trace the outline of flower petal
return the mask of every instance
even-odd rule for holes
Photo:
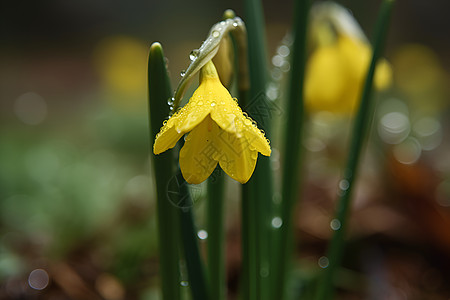
[[[249,118],[244,116],[242,122],[238,122],[238,132],[241,132],[246,139],[249,146],[251,150],[255,150],[259,152],[265,156],[270,156],[271,150],[268,139],[267,140],[263,132],[257,128],[254,122]]]
[[[217,146],[214,142],[215,136],[217,136],[219,130],[216,124],[211,119],[209,115],[199,125],[192,130],[186,138],[186,142],[180,152],[179,163],[180,161],[180,168],[184,178],[188,183],[195,184],[199,184],[208,178],[214,170],[217,164],[217,157],[219,154],[219,150]]]
[[[179,114],[179,119],[175,126],[177,132],[181,132],[186,133],[192,130],[204,120],[206,116],[210,113],[211,109],[210,107],[201,104],[201,103],[198,99],[204,98],[198,93],[201,88],[200,86],[194,94],[187,104],[180,110]]]
[[[238,116],[242,115],[242,111],[239,107],[237,103],[231,96],[226,88],[223,87],[221,83],[217,79],[217,83],[213,90],[213,96],[215,100],[213,104],[213,108],[211,111],[211,117],[217,124],[221,128],[231,133],[236,133],[235,121]]]
[[[218,158],[220,166],[228,175],[242,184],[247,182],[250,178],[255,168],[258,155],[257,150],[252,150],[245,136],[239,137],[235,134],[222,130],[220,130],[219,134],[215,136],[215,143],[218,144],[221,151],[221,155]]]
[[[157,135],[153,146],[153,150],[154,154],[159,154],[169,149],[174,147],[178,140],[182,137],[183,133],[178,133],[175,129],[174,125],[176,121],[174,118],[176,118],[175,114],[169,121],[165,122],[160,131]]]

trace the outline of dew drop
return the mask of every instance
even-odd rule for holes
[[[199,56],[200,52],[198,49],[194,49],[194,51],[193,49],[189,55],[190,60],[193,61]]]
[[[183,77],[185,76],[186,72],[187,71],[183,70],[180,72],[180,76]]]
[[[236,23],[235,21],[232,25],[235,27],[239,26],[238,25],[237,21]]]
[[[283,223],[282,219],[279,217],[274,217],[271,222],[272,227],[277,229],[281,227]]]
[[[269,268],[267,267],[261,267],[260,272],[260,276],[264,278],[269,276]]]
[[[323,257],[320,257],[318,261],[318,265],[322,268],[327,268],[329,265],[329,259],[325,256],[321,256]]]
[[[203,230],[199,230],[197,234],[198,238],[202,240],[203,240],[207,239],[208,235],[207,231]]]
[[[212,103],[211,101],[211,107],[215,107],[216,105],[217,104],[213,101]]]
[[[279,55],[276,55],[272,57],[272,64],[277,67],[281,67],[284,61],[283,57]]]
[[[220,36],[220,32],[216,30],[215,29],[212,33],[212,35],[214,38],[218,38]]]
[[[172,104],[173,106],[173,104],[175,100],[175,99],[176,98],[172,97],[168,99],[167,104],[171,106]]]
[[[337,231],[335,230],[339,230],[341,227],[341,222],[337,219],[333,219],[332,221],[331,219],[330,225],[331,229]]]
[[[28,283],[30,287],[36,290],[42,290],[46,288],[48,286],[49,282],[49,276],[47,272],[45,270],[41,269],[34,269],[29,275],[28,279]]]
[[[339,183],[339,188],[344,191],[345,191],[349,188],[350,184],[349,184],[348,180],[343,179],[343,181],[342,179]]]
[[[282,45],[278,47],[277,52],[280,56],[285,57],[287,57],[290,53],[290,49],[286,45]]]
[[[186,287],[190,285],[189,284],[188,281],[181,281],[180,284],[182,287]]]

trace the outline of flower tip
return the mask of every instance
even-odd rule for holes
[[[157,42],[156,42],[152,43],[152,44],[150,48],[150,53],[154,54],[158,53],[162,53],[163,51],[161,43]]]
[[[230,19],[232,19],[236,17],[236,16],[235,12],[231,9],[227,9],[227,11],[226,9],[223,15],[223,20]]]

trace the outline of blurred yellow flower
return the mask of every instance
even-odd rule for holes
[[[156,137],[153,149],[154,154],[159,154],[175,146],[176,142],[185,134],[188,133],[183,147],[180,152],[179,159],[181,172],[188,183],[199,184],[208,178],[218,163],[229,176],[241,183],[246,183],[250,178],[255,168],[258,155],[258,152],[269,157],[271,153],[269,142],[251,119],[243,113],[241,109],[220,81],[214,64],[210,61],[200,70],[200,84],[187,104],[164,123],[160,131]]]
[[[109,96],[108,100],[113,101],[122,108],[127,107],[131,108],[136,107],[141,108],[142,103],[141,98],[146,96],[147,86],[147,65],[148,49],[145,44],[138,40],[131,37],[121,36],[114,36],[103,39],[96,47],[94,53],[94,62],[101,79],[103,87]]]
[[[319,45],[311,55],[307,63],[305,86],[305,106],[310,111],[328,111],[338,113],[344,113],[353,114],[357,108],[357,104],[360,98],[365,78],[371,58],[371,48],[366,42],[359,40],[355,37],[351,37],[347,35],[337,35],[336,39],[332,42]],[[386,60],[382,59],[377,65],[374,81],[375,87],[380,90],[388,87],[392,80],[392,71],[389,64]]]

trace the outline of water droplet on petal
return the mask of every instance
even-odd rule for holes
[[[216,30],[215,29],[212,33],[212,35],[215,39],[216,38],[220,36],[220,32]]]
[[[236,23],[235,21],[232,25],[235,27],[239,26],[238,25],[237,21]]]
[[[211,101],[211,107],[215,107],[216,105],[217,104],[213,101],[212,103]]]

